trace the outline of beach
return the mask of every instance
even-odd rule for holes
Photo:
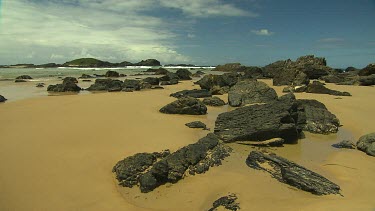
[[[187,177],[175,184],[166,184],[147,194],[141,193],[138,188],[126,188],[119,186],[111,169],[118,161],[139,152],[159,152],[166,149],[173,151],[192,143],[206,135],[208,131],[187,128],[184,124],[191,121],[200,120],[213,130],[217,114],[231,110],[228,106],[216,108],[208,106],[208,115],[199,116],[162,114],[158,110],[165,105],[175,100],[168,94],[185,89],[200,88],[191,81],[185,81],[173,86],[165,86],[165,90],[150,90],[128,93],[123,92],[37,97],[9,102],[0,105],[0,132],[2,136],[0,142],[0,210],[207,210],[217,198],[232,193],[237,194],[242,210],[373,210],[375,206],[373,198],[375,171],[374,158],[358,150],[336,149],[330,145],[346,139],[356,142],[360,136],[373,132],[375,128],[371,122],[375,115],[372,110],[375,106],[375,101],[372,97],[375,91],[373,87],[343,86],[328,84],[328,88],[349,92],[354,96],[337,98],[337,96],[301,93],[296,93],[297,99],[316,99],[325,104],[329,110],[339,118],[342,126],[337,134],[321,135],[306,133],[306,138],[299,140],[298,144],[268,149],[326,177],[340,186],[342,195],[316,196],[279,182],[266,173],[249,168],[245,162],[247,155],[257,148],[233,143],[229,144],[233,149],[232,155],[223,161],[223,165],[212,168],[204,174]],[[273,87],[280,97],[283,87]],[[271,85],[273,80],[261,80]],[[221,98],[227,101],[227,95],[222,95]]]

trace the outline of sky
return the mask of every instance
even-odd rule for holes
[[[149,58],[156,58],[164,64],[175,63],[190,63],[200,65],[215,65],[233,62],[239,62],[245,65],[262,66],[278,60],[291,59],[310,54],[326,58],[329,66],[343,68],[349,66],[361,68],[370,63],[375,63],[375,0],[319,0],[313,1],[293,0],[92,0],[0,0],[0,64],[32,63],[37,64],[53,62],[60,63],[82,57],[92,57],[112,62],[130,61],[135,62]]]

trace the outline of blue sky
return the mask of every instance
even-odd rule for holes
[[[240,62],[247,65],[258,65],[262,66],[277,60],[290,58],[295,59],[300,56],[310,54],[327,58],[329,66],[338,67],[356,66],[362,67],[375,62],[375,0],[328,0],[324,1],[276,0],[116,0],[0,0],[0,64],[23,63],[40,63],[55,62],[59,63],[81,57],[93,57],[114,62],[123,61],[137,61],[148,58],[155,58],[164,63],[191,63],[203,65],[213,65],[231,62]]]

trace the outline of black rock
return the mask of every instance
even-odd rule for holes
[[[81,81],[86,82],[92,82],[92,80],[88,79],[84,79]]]
[[[159,78],[151,77],[146,77],[148,78],[144,78],[143,81],[144,82],[149,83],[151,85],[159,85]]]
[[[193,90],[185,90],[170,94],[171,97],[179,98],[183,97],[187,97],[199,98],[210,97],[213,95],[207,90],[202,89],[200,90],[195,89]]]
[[[307,93],[327,94],[331,95],[340,96],[351,96],[351,94],[347,92],[342,92],[334,90],[329,89],[327,88],[321,83],[317,81],[314,81],[314,82],[307,85],[306,90]]]
[[[0,95],[0,103],[3,102],[5,102],[7,100],[4,96]]]
[[[188,70],[186,69],[178,69],[176,72],[176,73],[180,80],[190,80],[193,78],[189,77],[193,74]]]
[[[374,156],[375,156],[375,133],[372,133],[365,135],[361,137],[360,138],[356,144],[358,150],[360,150],[364,152],[369,155]]]
[[[80,78],[81,79],[85,79],[94,78],[96,77],[86,74],[82,74],[82,76],[78,78]]]
[[[203,102],[203,104],[210,106],[216,106],[214,107],[220,106],[224,106],[226,104],[223,100],[218,97],[207,97],[209,98],[204,98],[202,102]]]
[[[175,73],[168,72],[166,75],[159,78],[160,81],[170,81],[174,80],[172,81],[177,81],[178,83],[179,78],[177,74]]]
[[[120,91],[122,90],[122,86],[123,82],[119,80],[107,79],[96,79],[94,84],[93,84],[86,90],[93,91]]]
[[[196,173],[203,173],[213,166],[221,165],[221,160],[228,156],[229,156],[230,148],[220,145],[217,137],[211,133],[197,142],[189,145],[180,149],[155,163],[149,171],[140,176],[139,181],[141,192],[145,193],[149,192],[162,185],[168,182],[175,183],[182,179],[187,172],[192,175]]]
[[[277,97],[276,91],[263,82],[261,82],[254,80],[245,80],[239,82],[231,88],[230,89],[228,93],[228,104],[234,107],[243,106],[247,104],[260,103],[266,103],[271,102],[276,100],[278,96]]]
[[[257,79],[264,78],[263,74],[263,70],[261,68],[257,67],[246,67],[245,71],[244,69],[244,74],[242,78],[247,79]]]
[[[69,82],[74,83],[78,83],[78,80],[74,77],[66,77],[63,79],[63,83]]]
[[[43,83],[39,83],[35,86],[39,88],[45,87],[43,86],[46,84]]]
[[[161,81],[160,84],[161,86],[172,85],[178,84],[178,80],[172,79],[174,80],[168,81]]]
[[[301,166],[282,157],[278,156],[274,154],[266,154],[256,151],[252,151],[246,160],[246,164],[250,167],[257,170],[262,170],[267,172],[272,175],[272,177],[283,183],[290,185],[297,188],[317,195],[340,194],[340,187],[334,183],[322,176]],[[264,164],[267,164],[267,167],[264,167]]]
[[[33,79],[31,76],[27,75],[23,75],[16,77],[16,79]]]
[[[159,67],[161,68],[155,69],[151,68],[146,71],[146,72],[150,72],[155,74],[156,75],[166,75],[169,71],[166,69]]]
[[[81,88],[75,83],[70,80],[64,80],[62,84],[50,85],[47,87],[47,91],[52,92],[77,92],[81,91]]]
[[[274,86],[291,85],[299,86],[301,85],[305,85],[309,83],[309,79],[307,75],[303,72],[297,69],[291,67],[287,67],[287,68],[280,70],[280,72],[275,73],[274,77],[273,78],[273,84]]]
[[[341,75],[338,74],[334,75],[330,74],[332,75],[329,75],[321,77],[321,79],[325,81],[327,83],[341,83],[345,81],[345,78]]]
[[[226,142],[245,141],[262,141],[274,138],[283,138],[286,143],[295,143],[298,139],[299,135],[297,103],[293,94],[289,94],[281,97],[276,101],[265,104],[258,104],[239,108],[229,112],[219,114],[215,123],[215,134],[217,135]]]
[[[213,74],[206,75],[201,79],[198,81],[194,83],[198,84],[202,89],[212,90],[211,89],[216,86],[220,87],[224,87],[226,86],[231,87],[236,84],[239,80],[241,76],[241,75],[235,72],[231,72],[233,73],[225,73],[222,75],[211,75]]]
[[[230,194],[230,195],[222,197],[218,199],[213,203],[213,207],[208,210],[209,211],[216,211],[218,207],[223,207],[227,210],[236,211],[240,209],[239,203],[236,202],[237,198],[238,199],[236,195],[234,194]]]
[[[370,64],[361,70],[359,71],[358,75],[363,76],[368,76],[374,74],[375,74],[375,62],[374,64]]]
[[[199,121],[192,121],[194,122],[186,123],[185,125],[190,128],[198,128],[207,129],[207,127],[203,122]]]
[[[300,110],[304,110],[304,113],[306,118],[306,122],[303,127],[303,130],[314,133],[323,134],[337,133],[338,129],[340,126],[340,122],[338,118],[333,114],[327,110],[326,106],[322,103],[316,100],[297,100]]]
[[[354,143],[350,142],[352,141],[346,140],[344,140],[340,142],[332,145],[332,147],[339,148],[354,149],[355,149],[355,147]]]
[[[124,81],[122,85],[124,91],[128,90],[129,92],[129,90],[134,91],[139,91],[141,87],[141,84],[139,80],[131,79],[128,79],[124,80]]]
[[[162,113],[171,114],[180,114],[199,115],[205,115],[207,112],[207,107],[199,100],[195,98],[189,97],[183,97],[167,105],[160,109],[161,114]]]
[[[120,74],[118,72],[114,71],[108,71],[105,73],[105,77],[120,77]]]

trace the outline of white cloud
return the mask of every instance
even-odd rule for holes
[[[23,62],[29,58],[28,62],[56,62],[51,59],[57,59],[57,62],[64,62],[63,59],[74,59],[78,56],[90,56],[102,59],[137,61],[148,58],[156,58],[163,62],[190,62],[190,58],[179,53],[176,49],[175,42],[178,35],[171,32],[168,28],[168,24],[159,18],[138,14],[131,11],[128,13],[116,13],[84,7],[70,6],[63,6],[52,2],[44,4],[39,4],[24,0],[8,0],[3,2],[3,6],[2,23],[0,35],[0,63],[14,63]],[[20,60],[14,61],[16,57]],[[32,60],[30,57],[32,52]]]
[[[270,36],[274,34],[275,33],[270,31],[267,29],[262,29],[258,30],[252,30],[251,32],[257,35],[262,36]]]

